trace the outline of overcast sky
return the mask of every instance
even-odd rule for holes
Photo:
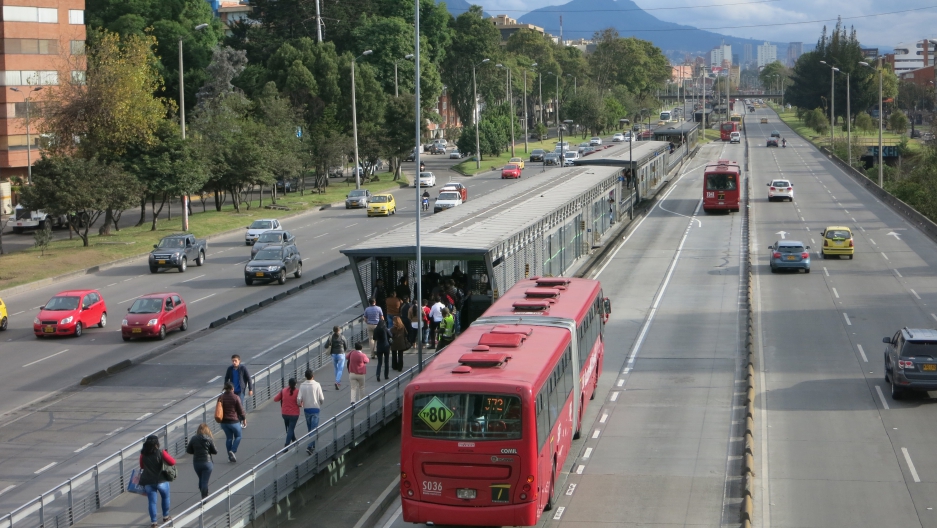
[[[911,0],[895,2],[860,0],[633,0],[642,8],[661,20],[694,26],[733,36],[778,41],[800,41],[806,44],[815,44],[824,24],[832,27],[836,22],[810,22],[820,20],[832,20],[841,15],[845,26],[855,25],[860,42],[866,46],[893,47],[899,43],[927,38],[937,38],[937,5],[933,1]],[[563,0],[468,0],[472,3],[481,3],[490,14],[506,13],[514,19],[533,9],[552,5],[563,5]],[[887,15],[883,13],[920,8],[934,6],[930,9]],[[659,9],[670,7],[685,7],[688,9]],[[756,24],[759,27],[736,27]],[[693,6],[714,6],[718,6],[689,8]],[[789,24],[798,22],[809,22],[793,25]]]

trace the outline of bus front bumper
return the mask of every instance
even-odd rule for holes
[[[536,501],[500,506],[466,507],[423,502],[402,497],[403,517],[406,522],[423,524],[430,523],[437,525],[509,526],[534,526],[537,522],[538,507]]]

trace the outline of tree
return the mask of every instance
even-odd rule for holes
[[[453,25],[454,34],[451,47],[442,64],[442,81],[448,88],[450,104],[454,105],[461,121],[465,127],[473,127],[475,102],[473,91],[472,67],[486,59],[490,60],[489,64],[478,67],[476,72],[478,91],[481,100],[488,101],[487,94],[503,91],[503,75],[493,67],[502,53],[500,31],[489,21],[484,19],[481,6],[472,6],[468,11],[458,16]]]
[[[616,85],[621,85],[639,96],[648,95],[665,81],[671,78],[672,72],[669,62],[660,49],[649,42],[633,38],[621,38],[616,30],[609,28],[595,34],[593,39],[596,43],[595,52],[588,58],[594,81],[602,91]]]
[[[407,154],[415,147],[415,103],[413,94],[405,94],[395,98],[388,98],[385,116],[385,133],[384,144],[385,152],[388,157],[395,158]],[[394,180],[399,179],[401,170],[400,164],[396,162]],[[424,120],[421,124],[421,134],[427,130]]]
[[[785,66],[779,61],[775,61],[766,65],[758,74],[758,79],[764,89],[772,92],[776,90],[781,86],[788,86],[790,82],[791,70]]]
[[[52,241],[51,221],[44,221],[41,226],[34,234],[34,246],[40,249],[41,253],[41,257],[44,256],[44,252],[50,245]]]
[[[583,133],[589,131],[594,134],[598,134],[606,127],[606,103],[602,96],[595,87],[588,86],[578,90],[578,93],[565,103],[564,113],[564,117],[571,119],[577,124],[583,127]]]
[[[855,127],[863,133],[868,134],[872,133],[877,127],[877,123],[873,122],[872,118],[865,112],[860,112],[855,118]]]
[[[819,134],[824,134],[829,128],[829,121],[826,113],[820,108],[816,108],[806,112],[803,119],[805,125],[816,131]]]
[[[907,128],[909,125],[909,121],[906,115],[901,110],[895,110],[888,116],[888,127],[892,132],[903,135],[907,133]]]

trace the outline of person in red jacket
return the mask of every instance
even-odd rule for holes
[[[355,344],[355,349],[348,354],[348,361],[349,375],[351,387],[351,403],[355,403],[365,396],[365,383],[367,368],[366,366],[370,359],[367,355],[362,352],[363,344],[359,342]]]
[[[296,440],[295,429],[300,413],[300,409],[297,402],[297,391],[295,378],[288,379],[288,387],[283,389],[274,397],[274,401],[280,402],[281,406],[281,413],[286,429],[286,434],[285,447]]]
[[[161,503],[163,516],[162,520],[163,524],[172,520],[169,514],[170,504],[170,485],[163,471],[163,463],[174,466],[176,462],[168,452],[160,449],[158,436],[150,435],[145,439],[139,459],[139,464],[142,471],[139,481],[139,485],[144,487],[148,500],[148,511],[151,521],[151,528],[156,528],[160,525],[157,521],[157,499],[162,498]]]

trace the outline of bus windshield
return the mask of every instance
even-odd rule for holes
[[[660,112],[660,120],[667,121],[671,120],[671,112],[664,111],[666,112]]]
[[[736,190],[737,186],[735,175],[723,173],[706,174],[706,190],[715,191],[729,191]]]
[[[522,424],[521,399],[517,396],[490,394],[442,393],[423,393],[415,395],[413,403],[412,436],[424,438],[452,440],[515,440],[522,438]]]

